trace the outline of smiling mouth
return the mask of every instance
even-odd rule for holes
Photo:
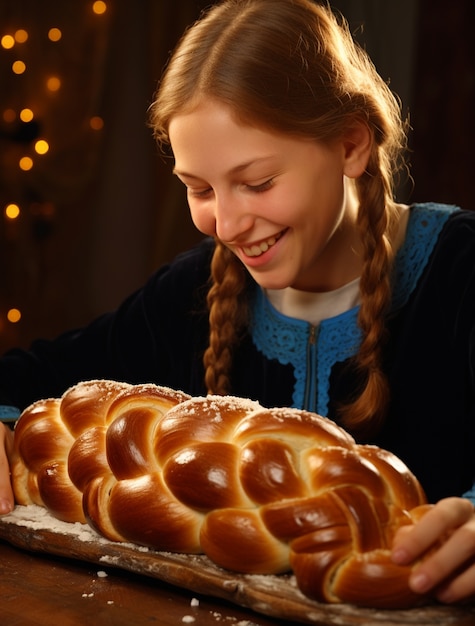
[[[282,236],[283,232],[282,232],[267,239],[258,244],[255,244],[249,247],[243,246],[243,250],[245,254],[249,257],[255,257],[259,256],[263,254],[273,246]]]

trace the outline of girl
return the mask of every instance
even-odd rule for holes
[[[187,31],[167,66],[151,111],[151,125],[165,153],[171,148],[175,173],[186,186],[193,222],[209,239],[160,270],[115,312],[104,316],[81,331],[69,332],[52,342],[36,342],[29,353],[13,351],[0,361],[2,403],[20,409],[39,397],[56,396],[80,379],[105,378],[135,382],[151,381],[200,395],[207,392],[251,397],[268,406],[294,405],[328,415],[358,438],[391,450],[406,462],[421,481],[434,507],[413,529],[397,534],[392,554],[395,562],[412,562],[444,537],[448,540],[416,569],[410,583],[417,592],[436,588],[439,600],[452,603],[475,594],[475,512],[466,496],[475,477],[475,214],[436,204],[407,206],[394,202],[395,177],[401,166],[406,137],[398,103],[363,51],[355,45],[345,24],[313,0],[224,0]],[[6,471],[2,472],[4,513],[13,505]],[[5,430],[6,448],[11,444],[11,434]]]

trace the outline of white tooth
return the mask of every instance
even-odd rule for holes
[[[276,237],[271,237],[266,241],[261,243],[261,244],[250,247],[244,247],[243,250],[247,256],[259,256],[265,252],[276,243],[277,239]]]

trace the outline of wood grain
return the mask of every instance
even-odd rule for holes
[[[17,507],[14,520],[11,516],[0,517],[0,537],[13,545],[32,552],[39,552],[71,558],[105,567],[117,568],[156,579],[196,593],[223,599],[261,614],[294,623],[309,624],[316,626],[407,626],[411,625],[424,626],[473,626],[475,622],[475,607],[451,607],[436,605],[426,606],[416,609],[387,611],[358,608],[350,605],[330,605],[314,602],[305,597],[296,587],[292,576],[261,576],[234,574],[217,567],[205,556],[185,555],[158,552],[129,544],[114,543],[101,538],[84,540],[77,532],[65,534],[63,522],[59,533],[49,527],[41,528],[24,525],[18,511],[24,508],[27,521],[29,507]]]

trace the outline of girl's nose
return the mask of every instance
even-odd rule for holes
[[[215,228],[217,237],[224,242],[230,243],[240,239],[252,228],[253,222],[252,214],[247,210],[246,203],[241,199],[233,195],[229,195],[225,197],[217,195],[215,203]]]

